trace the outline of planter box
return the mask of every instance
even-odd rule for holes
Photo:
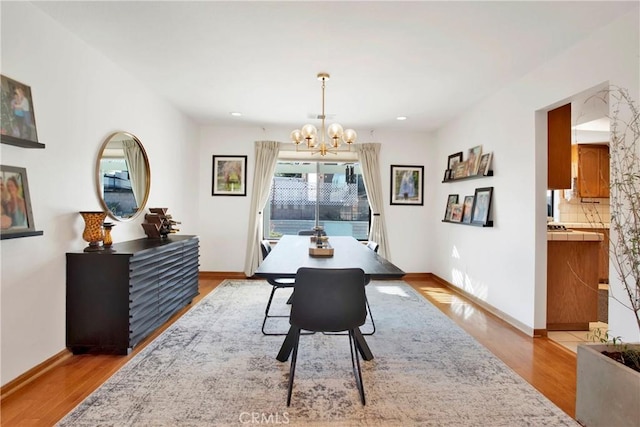
[[[612,351],[614,347],[601,344],[579,344],[577,353],[576,420],[587,427],[621,427],[626,426],[637,427],[640,419],[640,373],[600,353],[605,350]],[[628,344],[629,347],[640,349],[640,344]]]

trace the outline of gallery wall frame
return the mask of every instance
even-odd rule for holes
[[[457,194],[451,194],[449,195],[448,195],[446,207],[444,217],[444,221],[450,221],[451,219],[453,206],[458,203],[459,195]]]
[[[471,224],[486,226],[491,223],[490,218],[492,198],[493,191],[493,187],[475,188],[474,201],[472,211]]]
[[[390,205],[404,205],[423,206],[424,182],[424,166],[396,165],[391,165],[390,200]]]
[[[212,196],[246,196],[247,168],[247,155],[213,155],[212,176]]]
[[[34,104],[31,92],[31,88],[27,85],[3,75],[0,75],[0,100],[1,106],[0,110],[1,114],[0,139],[1,143],[27,148],[44,148],[44,144],[39,143],[38,139],[34,109]]]
[[[36,231],[35,228],[26,168],[3,165],[0,165],[0,205],[1,209],[0,218],[0,239],[6,239],[39,235],[43,235],[43,231]]]

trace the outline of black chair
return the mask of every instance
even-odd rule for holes
[[[316,235],[317,232],[314,230],[302,230],[298,231],[298,233],[299,236],[312,236]],[[323,230],[321,230],[320,235],[322,236],[326,236],[326,232]]]
[[[352,366],[362,405],[365,405],[365,396],[360,365],[358,346],[355,339],[356,330],[365,323],[366,313],[365,278],[364,271],[358,268],[340,269],[317,269],[305,267],[298,269],[296,276],[296,289],[293,296],[290,319],[293,347],[288,388],[287,406],[290,406],[293,385],[301,330],[317,332],[348,332]]]
[[[268,318],[283,318],[290,317],[287,315],[270,315],[269,313],[276,289],[293,288],[295,284],[295,279],[285,278],[280,278],[276,279],[267,279],[267,282],[273,287],[265,311],[265,315],[262,326],[262,333],[265,335],[271,335],[275,336],[282,335],[286,335],[286,333],[273,333],[265,331],[265,326]],[[269,240],[261,240],[261,246],[263,261],[268,256],[271,250],[271,246]]]

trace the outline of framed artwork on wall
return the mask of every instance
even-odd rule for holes
[[[482,145],[478,145],[469,149],[467,159],[468,164],[467,171],[467,176],[477,175],[478,169],[480,163],[482,152]]]
[[[465,196],[463,206],[463,213],[462,222],[467,224],[471,224],[472,210],[473,206],[474,196]]]
[[[31,232],[35,232],[35,228],[31,203],[26,168],[0,165],[0,182],[1,204],[0,233],[3,239],[14,237],[23,237]]]
[[[492,152],[488,152],[490,153],[483,154],[481,157],[477,173],[477,175],[481,175],[486,176],[489,172],[491,164],[492,156]]]
[[[447,169],[451,170],[455,169],[455,167],[458,163],[463,161],[463,152],[459,152],[448,156],[448,165]]]
[[[246,196],[246,188],[247,172],[246,168],[247,162],[247,155],[233,156],[223,156],[213,155],[212,180],[212,196]]]
[[[475,190],[474,201],[472,211],[471,223],[478,225],[487,225],[489,222],[493,188],[494,187],[487,187],[483,188],[478,188]]]
[[[424,191],[423,186],[424,178],[423,174],[424,170],[424,166],[391,165],[391,186],[390,205],[412,205],[423,206],[423,195]]]
[[[448,197],[447,202],[444,219],[446,221],[450,221],[451,219],[453,205],[458,203],[458,194],[450,194]]]
[[[456,204],[452,204],[451,209],[451,219],[449,219],[453,222],[461,222],[463,217],[463,209],[464,205],[455,203]]]
[[[1,125],[0,132],[4,140],[12,138],[38,143],[33,101],[30,87],[24,84],[0,74],[1,95],[0,93],[1,110]]]

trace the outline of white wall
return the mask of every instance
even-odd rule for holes
[[[639,17],[638,9],[599,31],[566,52],[490,97],[440,130],[434,152],[444,166],[447,155],[481,143],[487,151],[494,151],[494,178],[438,185],[433,204],[443,206],[449,193],[472,194],[475,187],[494,186],[493,215],[495,227],[486,229],[443,224],[436,219],[431,222],[439,251],[434,251],[431,267],[433,272],[476,296],[516,320],[524,331],[546,328],[546,188],[547,160],[545,111],[570,101],[572,96],[607,81],[628,88],[638,98]],[[637,330],[633,331],[632,317],[614,304],[610,311],[610,327],[632,341],[637,340]]]
[[[196,127],[178,112],[113,63],[78,39],[27,2],[2,2],[2,74],[31,86],[39,141],[47,145],[45,149],[25,149],[1,144],[1,164],[27,168],[35,228],[44,231],[44,236],[2,240],[0,244],[2,266],[1,277],[1,383],[4,384],[65,348],[65,252],[80,250],[86,245],[81,236],[84,224],[78,212],[82,210],[101,210],[95,185],[95,164],[100,145],[109,134],[118,130],[126,130],[138,136],[149,155],[152,182],[148,206],[169,207],[175,218],[182,221],[181,232],[197,234],[196,224],[198,197],[193,189],[198,177],[194,167],[197,142]],[[130,222],[118,222],[112,233],[115,242],[143,237],[142,217]]]
[[[199,161],[199,182],[208,184],[199,190],[199,227],[201,239],[201,271],[242,272],[244,268],[247,228],[255,160],[254,151],[254,140],[274,140],[288,143],[290,129],[267,129],[239,126],[235,127],[201,127]],[[385,209],[393,262],[407,272],[426,272],[430,247],[427,218],[431,207],[426,203],[422,206],[389,206],[390,188],[390,165],[425,165],[425,200],[436,184],[430,179],[429,154],[430,141],[427,135],[405,132],[376,130],[374,134],[376,141],[382,144],[380,157],[382,181],[384,190]],[[248,155],[247,176],[248,188],[246,197],[211,196],[212,155]],[[368,141],[366,136],[360,138],[361,143]]]

